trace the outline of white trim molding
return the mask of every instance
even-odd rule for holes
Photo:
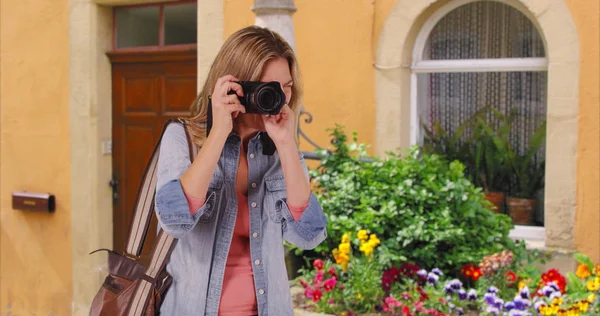
[[[424,60],[415,62],[411,68],[414,73],[426,73],[449,72],[500,72],[523,71],[546,71],[548,67],[548,58],[504,58],[502,59],[471,59],[449,60]]]

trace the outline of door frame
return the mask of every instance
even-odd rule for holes
[[[106,53],[112,49],[112,6],[153,2],[149,0],[94,0],[87,2],[69,0],[69,79],[70,83],[69,116],[71,135],[70,174],[71,192],[70,196],[71,204],[71,230],[64,233],[71,236],[71,256],[70,261],[73,279],[64,281],[71,286],[72,315],[88,315],[91,302],[107,273],[107,256],[101,253],[89,255],[92,250],[103,248],[111,248],[113,244],[112,215],[112,192],[108,183],[112,176],[112,156],[102,154],[102,142],[111,139],[112,118],[111,64]],[[224,40],[224,13],[222,0],[198,0],[198,47],[197,51],[198,87],[202,86],[212,62]]]

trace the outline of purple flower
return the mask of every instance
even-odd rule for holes
[[[452,303],[450,302],[448,302],[448,308],[449,306],[450,310],[454,310],[456,306]]]
[[[496,287],[492,286],[490,286],[487,290],[488,293],[494,293],[494,294],[498,293],[498,289]]]
[[[430,272],[427,276],[427,282],[433,285],[434,285],[438,282],[439,278],[440,277],[436,274],[432,272]]]
[[[551,287],[549,286],[545,286],[542,288],[542,292],[544,296],[550,297],[550,295],[554,292],[556,291]]]
[[[468,300],[471,301],[475,301],[477,298],[477,293],[475,289],[470,289],[467,295]]]
[[[496,298],[494,293],[486,293],[484,296],[484,301],[489,305],[493,305],[495,301]]]
[[[529,299],[530,297],[530,292],[528,287],[526,286],[524,286],[520,291],[519,293],[521,297],[521,298],[525,299]]]
[[[504,301],[502,299],[498,298],[497,297],[494,301],[494,306],[500,310],[501,310],[504,304]]]
[[[524,312],[519,310],[513,309],[514,310],[510,310],[508,315],[511,316],[523,316],[525,315]]]
[[[458,315],[464,315],[464,309],[462,307],[458,307],[460,308],[456,308],[458,309],[456,310]]]
[[[508,311],[515,309],[515,304],[516,303],[509,301],[504,304],[504,309]]]
[[[556,298],[560,298],[562,295],[563,294],[559,291],[556,291],[551,294],[550,294],[549,298],[552,300]]]
[[[549,286],[555,290],[556,291],[560,291],[560,289],[558,285],[557,285],[555,281],[551,281],[553,282],[548,283],[548,287]]]
[[[447,283],[444,288],[444,293],[448,295],[452,295],[454,292],[453,288]]]
[[[514,300],[513,299],[514,305],[514,307],[519,310],[524,310],[525,306],[523,299],[521,296],[516,296]]]
[[[486,310],[486,314],[487,313],[494,316],[499,316],[500,312],[499,309],[493,306],[488,306]]]
[[[458,290],[462,288],[462,283],[461,281],[457,279],[454,279],[449,282],[449,283],[451,287],[455,290]]]
[[[433,271],[432,272],[438,275],[438,276],[442,276],[444,275],[440,269],[436,268],[435,268],[431,270]]]
[[[416,274],[423,279],[425,279],[427,275],[427,271],[423,269],[419,270],[418,270]]]
[[[461,301],[466,299],[467,297],[467,293],[464,289],[460,289],[458,292],[458,296]]]

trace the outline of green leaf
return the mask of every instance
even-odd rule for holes
[[[593,271],[595,267],[593,262],[589,257],[585,255],[580,253],[576,253],[574,256],[575,260],[579,263],[581,264],[585,264],[588,268],[591,273]]]

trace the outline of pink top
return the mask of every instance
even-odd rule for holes
[[[247,197],[240,193],[236,192],[238,203],[238,212],[225,269],[220,303],[219,314],[224,316],[235,315],[258,315],[257,305],[254,282],[250,250],[250,235],[249,231],[250,227],[249,210]],[[206,199],[199,199],[191,196],[185,193],[192,216],[204,203]],[[288,205],[294,219],[298,221],[308,205],[300,207]],[[239,168],[247,168],[247,164],[240,164]]]

